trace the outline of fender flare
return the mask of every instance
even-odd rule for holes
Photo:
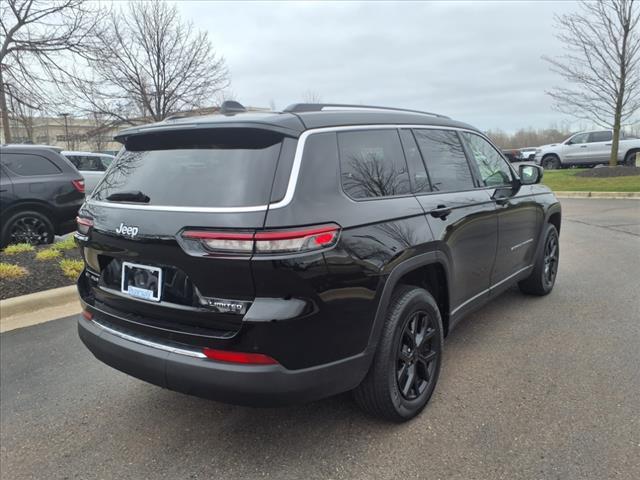
[[[562,214],[561,204],[556,201],[556,203],[551,204],[545,212],[544,218],[539,232],[537,244],[535,254],[533,258],[537,259],[543,246],[544,242],[544,234],[546,229],[546,225],[551,222],[549,222],[551,216],[556,213]],[[558,236],[560,233],[558,231]]]
[[[400,279],[408,273],[419,268],[434,264],[438,264],[442,266],[447,280],[447,291],[450,287],[449,267],[450,262],[445,253],[440,251],[431,251],[433,252],[422,253],[403,261],[395,266],[380,282],[384,282],[378,302],[374,319],[365,353],[371,361],[376,350],[384,322],[388,306],[390,302],[392,294]],[[446,312],[447,317],[450,312]]]

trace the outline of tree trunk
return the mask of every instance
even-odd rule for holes
[[[621,127],[621,119],[620,121],[621,113],[621,107],[619,108],[616,104],[616,109],[613,129],[613,133],[611,153],[609,164],[610,167],[614,167],[617,166],[618,153],[619,149],[619,142]]]
[[[4,136],[4,143],[10,144],[12,140],[9,119],[9,115],[7,107],[6,94],[4,81],[2,72],[2,68],[0,65],[0,108],[3,128]]]
[[[630,24],[631,18],[625,18],[623,21],[623,31],[621,51],[619,55],[619,68],[620,72],[619,83],[619,88],[617,94],[614,116],[612,146],[609,166],[613,167],[617,166],[621,125],[621,120],[623,107],[623,103],[625,98],[625,90],[627,71],[627,44],[631,26]]]

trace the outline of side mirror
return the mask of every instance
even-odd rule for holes
[[[539,166],[535,165],[531,165],[520,165],[519,169],[519,173],[520,179],[522,185],[531,185],[540,183],[543,177],[543,168]]]

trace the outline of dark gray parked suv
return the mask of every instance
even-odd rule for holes
[[[0,215],[1,221],[0,248],[12,243],[29,243],[33,244],[52,243],[55,234],[61,235],[75,230],[75,219],[79,208],[85,200],[84,180],[76,168],[53,147],[28,145],[2,145],[0,149]]]

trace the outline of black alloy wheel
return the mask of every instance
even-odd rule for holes
[[[438,352],[434,348],[433,341],[438,331],[433,325],[433,321],[426,311],[421,310],[414,313],[406,320],[398,348],[396,376],[399,390],[404,398],[408,400],[414,400],[424,393],[434,380],[435,362]]]
[[[441,367],[443,347],[443,334],[442,319],[438,304],[433,296],[425,289],[410,285],[399,285],[395,289],[388,307],[376,351],[369,370],[362,382],[354,391],[354,398],[363,409],[376,417],[395,422],[404,422],[418,415],[427,404],[435,389]]]
[[[554,228],[548,235],[544,249],[544,263],[543,280],[546,288],[550,288],[554,285],[558,267],[559,254],[558,241],[558,235]]]
[[[38,215],[25,214],[18,217],[9,225],[9,243],[26,243],[34,245],[50,243],[53,239],[53,234],[51,226],[45,219]]]

